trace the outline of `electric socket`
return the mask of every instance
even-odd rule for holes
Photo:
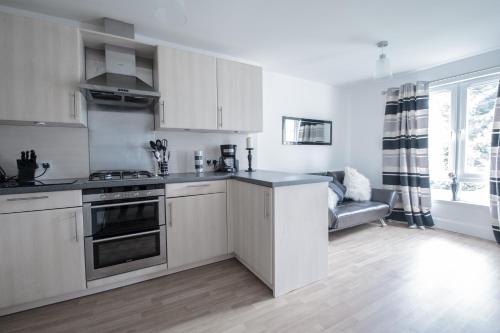
[[[50,162],[46,161],[47,162],[41,162],[42,168],[47,169],[49,169],[51,167]]]

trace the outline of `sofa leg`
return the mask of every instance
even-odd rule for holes
[[[381,227],[383,227],[387,226],[386,222],[385,222],[384,218],[380,218],[379,221],[381,225]]]

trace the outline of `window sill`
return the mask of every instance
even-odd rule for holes
[[[449,205],[465,205],[481,207],[489,207],[489,203],[468,202],[466,201],[457,201],[442,199],[432,199],[432,202],[435,203],[443,203]]]

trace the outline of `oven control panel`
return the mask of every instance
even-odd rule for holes
[[[103,201],[120,200],[135,199],[151,197],[155,197],[164,196],[164,189],[153,189],[149,190],[141,190],[137,191],[117,192],[108,193],[92,194],[83,194],[83,202],[94,202]]]

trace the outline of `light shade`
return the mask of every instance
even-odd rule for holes
[[[375,70],[374,76],[376,79],[388,77],[392,77],[392,72],[391,68],[390,61],[384,53],[382,53],[376,61]]]

